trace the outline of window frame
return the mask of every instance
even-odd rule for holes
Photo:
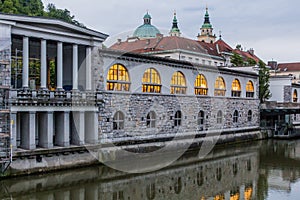
[[[147,128],[156,128],[156,113],[153,111],[151,111],[147,114],[146,119],[146,124]]]
[[[143,75],[142,80],[142,92],[145,93],[161,93],[161,86],[162,86],[161,82],[161,78],[159,73],[156,69],[151,67],[151,68],[146,69]],[[150,81],[148,82],[144,80],[148,78],[149,78]],[[145,73],[148,73],[149,75],[149,77],[144,77],[148,74]],[[146,71],[150,70],[149,71],[149,72]]]
[[[130,78],[128,70],[124,65],[117,63],[115,64],[113,64],[109,69],[107,73],[106,86],[106,90],[109,91],[122,91],[129,92],[130,90],[130,84],[131,86]],[[123,72],[124,73],[126,73],[123,76],[119,75]],[[120,78],[120,76],[122,77],[124,76],[126,78]],[[114,68],[115,66],[116,68],[116,69]],[[119,69],[122,68],[124,69]],[[121,80],[124,79],[126,80]]]
[[[186,79],[184,75],[181,71],[177,71],[175,72],[174,72],[171,78],[170,89],[170,93],[173,94],[186,94],[187,92]]]
[[[197,95],[203,95],[207,96],[208,94],[207,80],[205,76],[202,74],[198,74],[195,80],[194,85],[194,94]],[[202,86],[205,85],[205,87]]]
[[[214,96],[225,96],[226,94],[226,84],[224,78],[222,76],[218,76],[215,81],[214,88]],[[225,88],[222,88],[223,87]]]
[[[237,110],[235,110],[233,114],[233,123],[238,123],[239,114]]]
[[[250,122],[252,121],[253,115],[252,110],[249,110],[247,114],[247,121]]]
[[[250,80],[249,80],[246,85],[246,97],[249,98],[253,98],[254,96],[254,85],[252,81]]]
[[[174,121],[173,119],[174,123],[174,127],[180,127],[182,124],[182,113],[179,109],[178,112],[177,110],[174,116]]]
[[[240,97],[241,95],[241,86],[240,81],[236,78],[235,78],[232,83],[231,88],[231,96],[234,97]]]
[[[123,130],[125,126],[125,116],[123,112],[122,111],[118,111],[114,114],[113,119],[113,130]]]
[[[222,124],[223,120],[222,117],[223,119],[223,113],[220,109],[217,113],[217,124]]]

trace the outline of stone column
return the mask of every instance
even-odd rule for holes
[[[93,144],[97,144],[98,142],[98,113],[96,112],[86,112],[85,117],[85,142],[88,143]]]
[[[241,186],[240,187],[240,191],[239,189],[240,196],[240,200],[244,200],[245,195],[244,197],[245,193],[245,186],[243,185]]]
[[[56,113],[55,122],[55,144],[59,146],[68,147],[70,144],[70,112],[58,112]]]
[[[36,119],[35,121],[36,113],[34,112],[31,112],[22,114],[22,121],[21,140],[21,147],[25,149],[32,150],[36,148],[35,138],[36,134]]]
[[[63,44],[62,42],[58,42],[57,45],[57,88],[58,90],[62,90],[63,88]]]
[[[70,196],[70,191],[58,191],[57,193],[56,191],[54,195],[55,199],[66,200],[70,200],[71,199]]]
[[[87,47],[86,50],[86,90],[92,90],[92,56],[91,58],[92,54],[92,49],[91,47]]]
[[[92,184],[94,185],[88,185],[85,189],[85,199],[92,199],[96,200],[99,199],[98,188],[97,184]]]
[[[24,88],[28,88],[29,84],[29,38],[25,36],[23,38],[23,51],[22,49],[23,55],[23,60],[22,77],[22,87]]]
[[[77,44],[73,44],[73,88],[71,89],[75,90],[78,90],[78,46]]]
[[[53,148],[53,136],[54,132],[53,127],[53,112],[47,112],[45,113],[40,113],[39,115],[40,119],[38,119],[39,123],[40,123],[39,128],[39,146],[46,148]]]
[[[16,149],[17,147],[17,113],[15,112],[11,112],[10,116],[11,124],[11,133],[12,137],[11,135],[12,139],[11,144],[13,149]]]
[[[83,188],[79,188],[77,189],[71,190],[71,199],[74,200],[84,200],[85,198],[85,189]]]
[[[44,89],[44,91],[47,87],[47,44],[46,40],[42,39],[41,42],[41,70],[40,74],[41,82],[41,89]]]
[[[71,143],[77,145],[84,145],[85,137],[84,139],[85,133],[84,135],[85,127],[85,113],[82,111],[78,111],[80,112],[73,112],[72,132],[72,136]]]

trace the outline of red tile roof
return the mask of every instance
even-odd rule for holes
[[[278,64],[277,68],[281,70],[279,71],[300,71],[300,62],[297,62],[293,63],[282,63]]]
[[[254,60],[258,63],[260,59],[254,54],[253,54],[249,51],[242,51],[238,49],[235,49],[232,51],[240,55],[246,60],[249,58],[253,59]]]

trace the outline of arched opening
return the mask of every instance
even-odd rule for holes
[[[142,79],[142,92],[153,93],[160,93],[161,91],[161,81],[160,76],[156,69],[152,68],[150,68],[145,71],[145,72]]]
[[[174,73],[171,80],[171,94],[186,94],[187,87],[186,86],[186,81],[184,76],[182,72],[181,72],[178,71]]]
[[[222,122],[222,112],[220,109],[217,114],[217,124],[221,124]]]
[[[174,119],[174,126],[176,127],[181,126],[182,116],[181,111],[177,111],[175,114]]]
[[[246,88],[246,97],[251,98],[255,97],[254,96],[254,87],[253,82],[249,80],[247,83]]]
[[[125,118],[123,113],[121,111],[117,111],[114,116],[113,119],[113,130],[119,130],[124,129],[124,122]]]
[[[238,79],[234,79],[232,83],[231,94],[232,97],[240,97],[241,95],[241,87],[240,83]]]
[[[107,79],[107,90],[114,91],[129,91],[130,86],[130,82],[129,75],[127,70],[123,65],[119,64],[113,64],[115,65],[111,66],[108,72]]]
[[[250,110],[249,109],[247,117],[249,123],[250,122],[252,121],[252,111]]]
[[[293,93],[293,102],[297,102],[298,100],[297,90],[295,89]]]
[[[235,110],[233,116],[233,123],[237,123],[238,121],[238,112],[239,111]]]
[[[196,78],[194,85],[195,95],[207,95],[208,89],[207,85],[207,81],[204,75],[202,74],[198,74],[198,76]]]
[[[155,128],[156,126],[156,115],[154,111],[150,111],[147,115],[146,124],[147,124],[147,128]]]
[[[215,87],[214,94],[216,96],[225,96],[226,88],[225,82],[223,78],[220,76],[216,79],[215,83]]]

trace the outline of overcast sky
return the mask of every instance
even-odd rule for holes
[[[152,17],[152,24],[161,30],[161,32],[167,34],[172,24],[173,13],[176,9],[179,28],[185,37],[195,39],[204,20],[205,7],[208,5],[211,23],[217,36],[221,30],[223,40],[233,47],[240,43],[244,49],[253,48],[258,56],[265,61],[271,60],[275,60],[279,62],[293,62],[300,61],[300,1],[294,0],[253,0],[249,1],[233,0],[209,0],[204,1],[188,0],[84,0],[43,0],[44,4],[53,3],[59,8],[65,8],[71,11],[78,21],[83,23],[85,26],[110,35],[113,41],[121,35],[129,35],[137,27],[143,23],[142,19],[147,10]],[[107,44],[112,42],[109,38]]]

